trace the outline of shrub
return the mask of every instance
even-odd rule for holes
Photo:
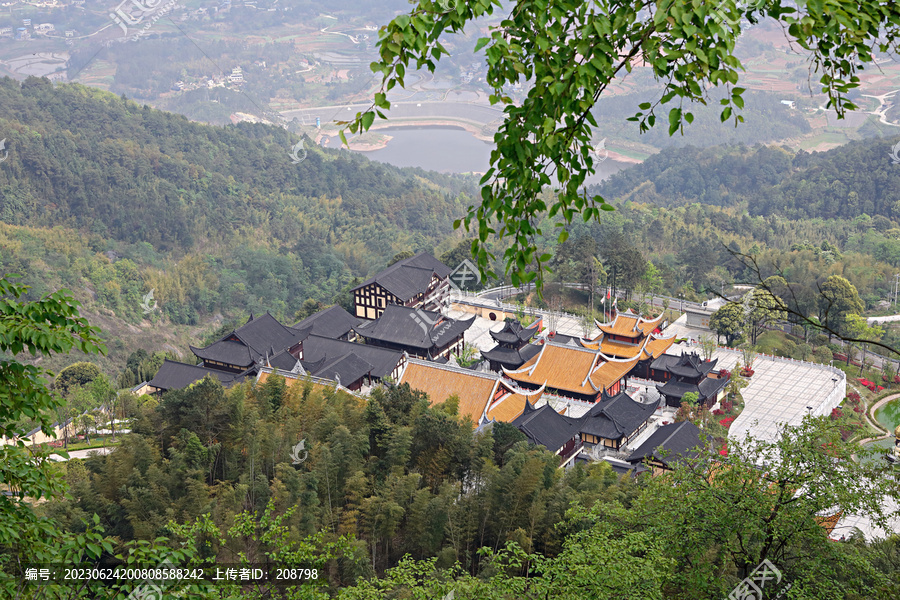
[[[812,360],[818,363],[827,364],[833,359],[833,355],[831,351],[825,346],[820,346],[815,349],[812,358]]]

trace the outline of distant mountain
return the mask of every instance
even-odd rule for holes
[[[5,138],[6,159],[0,163],[0,220],[7,224],[40,228],[61,227],[60,248],[50,249],[45,242],[23,244],[24,230],[7,229],[9,237],[0,237],[0,268],[26,270],[37,280],[43,272],[76,289],[84,279],[100,304],[132,322],[142,319],[139,296],[154,288],[161,309],[177,322],[196,322],[198,317],[216,311],[256,312],[268,309],[288,319],[307,297],[329,301],[355,277],[363,277],[384,266],[400,250],[432,250],[450,235],[453,221],[464,213],[473,179],[381,165],[352,152],[321,149],[308,139],[300,140],[281,128],[250,123],[220,127],[199,124],[81,85],[53,85],[45,79],[30,78],[21,84],[11,79],[0,80],[0,139]]]
[[[695,202],[723,206],[746,202],[746,210],[752,215],[778,214],[790,218],[853,218],[865,214],[873,217],[877,215],[896,220],[900,218],[900,155],[893,149],[898,139],[869,139],[852,142],[826,152],[809,153],[801,151],[795,153],[784,148],[733,146],[702,149],[691,147],[665,150],[647,159],[642,165],[620,172],[595,189],[606,197],[666,206],[687,204]]]

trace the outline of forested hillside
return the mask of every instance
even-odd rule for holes
[[[821,153],[792,152],[786,149],[758,146],[751,148],[740,146],[699,149],[692,147],[665,150],[645,161],[639,169],[630,169],[615,176],[599,188],[599,192],[608,197],[661,205],[676,205],[696,202],[724,206],[746,203],[746,210],[752,215],[776,215],[793,219],[851,219],[864,214],[892,219],[900,218],[900,159],[894,160],[893,145],[899,140],[891,138],[858,141]]]
[[[0,262],[5,272],[25,272],[37,294],[60,283],[133,323],[142,319],[141,296],[152,289],[162,313],[177,323],[196,323],[203,314],[270,311],[288,320],[307,298],[329,301],[353,280],[383,267],[397,252],[452,247],[452,224],[467,204],[467,179],[387,166],[348,152],[322,149],[307,139],[298,164],[291,159],[291,148],[300,140],[278,127],[242,123],[237,126],[216,127],[193,123],[180,116],[157,111],[113,95],[78,85],[52,85],[45,79],[30,78],[21,84],[10,79],[0,80],[0,128],[9,157],[0,164],[0,219],[6,224],[0,236]]]

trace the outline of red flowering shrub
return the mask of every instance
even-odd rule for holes
[[[731,423],[735,420],[735,417],[727,417],[720,420],[719,423],[723,426],[727,428],[730,427]]]
[[[847,395],[847,399],[853,403],[858,403],[862,400],[861,399],[860,395],[856,392],[852,391]]]
[[[716,409],[712,411],[713,415],[720,416],[725,414],[723,410],[719,409]]]
[[[721,405],[724,412],[731,412],[733,409],[733,402],[729,400],[724,400]]]
[[[727,456],[728,454],[727,443],[724,443],[719,453],[719,454],[723,456]]]
[[[833,408],[831,412],[830,417],[832,420],[836,420],[840,419],[843,415],[843,413],[839,408],[835,407],[836,408]]]

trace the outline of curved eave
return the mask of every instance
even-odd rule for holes
[[[548,346],[544,344],[540,352],[537,356],[534,362],[531,366],[523,366],[522,368],[515,370],[509,370],[501,366],[503,373],[507,375],[514,375],[527,373],[528,375],[532,375],[535,369],[539,363],[545,351]]]

